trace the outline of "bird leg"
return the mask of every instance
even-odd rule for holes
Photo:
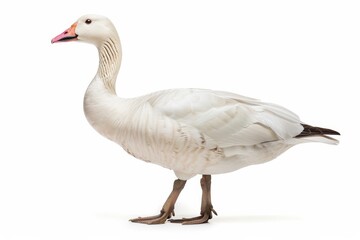
[[[212,214],[213,212],[216,216],[218,214],[217,213],[213,208],[211,201],[211,175],[203,175],[203,176],[200,181],[202,190],[202,199],[200,216],[191,218],[174,219],[168,220],[173,223],[192,224],[199,224],[206,223],[212,218]]]
[[[184,187],[187,181],[178,179],[176,180],[175,180],[173,185],[173,189],[163,206],[160,212],[160,214],[154,216],[144,217],[140,217],[132,219],[130,219],[131,222],[149,224],[161,224],[165,223],[165,221],[173,215],[174,217],[174,206],[176,202],[179,195]]]

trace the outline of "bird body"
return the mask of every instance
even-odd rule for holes
[[[252,99],[228,93],[201,89],[173,89],[157,92],[140,97],[129,99],[122,99],[115,96],[106,94],[101,96],[101,101],[88,90],[85,96],[84,109],[89,122],[100,134],[122,146],[128,153],[139,159],[160,165],[173,170],[180,179],[186,180],[197,174],[216,174],[234,171],[249,165],[262,163],[273,159],[293,145],[303,142],[302,138],[294,138],[302,132],[303,128],[297,116],[280,106],[265,103]],[[96,95],[101,91],[96,90]]]
[[[172,89],[160,91],[134,98],[121,98],[116,95],[115,87],[116,79],[120,67],[122,55],[120,41],[116,30],[111,21],[104,17],[96,15],[87,15],[82,17],[66,31],[53,39],[52,42],[80,40],[94,44],[99,50],[99,67],[96,75],[88,87],[84,99],[84,111],[88,121],[100,134],[122,146],[128,153],[139,159],[165,167],[174,171],[179,180],[174,182],[174,190],[165,204],[160,217],[135,219],[135,222],[151,223],[166,220],[171,214],[177,197],[184,185],[185,181],[198,174],[204,175],[202,182],[204,212],[208,215],[203,222],[211,218],[212,208],[210,200],[210,182],[209,175],[231,172],[250,165],[263,163],[273,159],[294,145],[305,142],[321,142],[333,144],[338,144],[337,140],[328,136],[339,133],[329,129],[313,127],[302,123],[297,115],[278,105],[262,102],[258,100],[238,95],[233,93],[203,89]],[[201,221],[192,219],[189,223],[202,223]]]

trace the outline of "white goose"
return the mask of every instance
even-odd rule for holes
[[[173,219],[169,221],[187,224],[196,224],[208,222],[212,217],[212,213],[216,214],[211,202],[210,186],[211,182],[211,175],[230,172],[250,165],[263,163],[272,160],[291,147],[297,144],[307,142],[321,142],[331,144],[338,144],[337,140],[326,135],[340,135],[335,131],[303,124],[295,114],[280,106],[260,101],[232,93],[200,89],[175,89],[160,91],[143,96],[129,99],[119,98],[115,92],[115,84],[122,57],[120,41],[116,29],[108,18],[97,15],[85,15],[64,32],[52,39],[52,43],[78,40],[93,44],[97,47],[99,54],[99,66],[96,75],[89,85],[84,98],[84,112],[90,124],[103,136],[119,144],[130,154],[139,159],[159,165],[174,171],[178,179],[174,181],[173,190],[164,204],[159,215],[154,216],[131,219],[132,222],[151,224],[163,223],[174,214],[174,205],[187,180],[198,174],[202,174],[201,184],[202,192],[201,212],[199,217],[180,219]]]

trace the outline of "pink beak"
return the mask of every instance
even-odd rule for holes
[[[76,30],[77,23],[73,23],[70,28],[66,30],[62,33],[55,37],[51,40],[51,43],[61,42],[72,41],[77,40],[78,35],[75,32],[75,28]]]

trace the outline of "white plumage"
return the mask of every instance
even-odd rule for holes
[[[120,41],[114,26],[107,18],[96,15],[87,15],[82,17],[66,31],[53,39],[52,42],[75,40],[80,40],[94,44],[99,49],[99,68],[95,77],[87,89],[84,100],[84,111],[89,122],[100,134],[122,146],[128,153],[138,158],[173,170],[178,178],[184,182],[197,174],[208,175],[230,172],[249,165],[263,163],[273,159],[291,147],[299,143],[313,141],[336,144],[337,140],[329,137],[324,134],[338,134],[333,130],[312,127],[308,129],[308,134],[303,135],[305,126],[294,113],[278,105],[267,103],[232,93],[202,89],[173,89],[161,91],[135,98],[125,99],[117,97],[115,93],[115,83],[121,60],[121,50]],[[139,218],[132,221],[147,223],[160,223],[172,214],[165,211],[165,215],[146,218]],[[200,223],[192,219],[182,223]],[[209,215],[205,222],[211,218],[212,206],[210,201],[211,209]]]

